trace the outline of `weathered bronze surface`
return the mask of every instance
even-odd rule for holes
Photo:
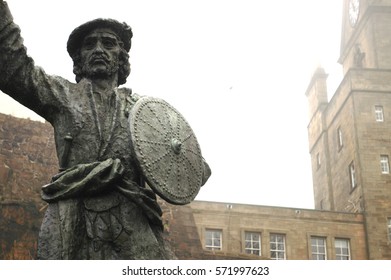
[[[187,204],[194,200],[200,189],[202,184],[203,170],[203,162],[199,145],[194,133],[189,125],[182,115],[174,108],[169,104],[163,100],[150,97],[143,97],[136,102],[132,109],[131,113],[130,124],[132,139],[137,159],[148,183],[153,189],[157,193],[166,200],[174,204]]]
[[[45,118],[54,128],[57,155],[60,165],[58,174],[54,175],[52,181],[42,188],[42,199],[49,203],[40,231],[38,243],[38,259],[168,259],[173,256],[162,237],[163,227],[161,217],[162,213],[154,192],[143,184],[147,180],[155,192],[171,203],[182,204],[191,202],[211,174],[208,164],[203,160],[196,138],[190,127],[181,115],[166,102],[151,98],[141,98],[130,89],[118,87],[125,83],[130,72],[129,53],[133,32],[128,25],[111,19],[98,19],[85,23],[74,30],[69,37],[67,49],[74,63],[73,70],[76,76],[76,84],[60,77],[46,74],[42,68],[35,66],[33,59],[28,56],[18,27],[15,23],[5,1],[0,0],[0,90]]]

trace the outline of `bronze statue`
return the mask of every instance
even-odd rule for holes
[[[129,55],[133,33],[129,25],[110,19],[96,19],[81,25],[72,32],[67,43],[67,50],[74,62],[74,71],[77,83],[70,82],[60,77],[48,75],[28,56],[20,35],[20,29],[14,22],[6,2],[0,0],[0,89],[50,122],[54,128],[57,154],[61,172],[54,176],[51,182],[42,188],[42,198],[49,203],[40,231],[38,243],[38,259],[170,259],[170,253],[162,237],[163,228],[161,218],[162,212],[156,200],[155,192],[171,203],[185,204],[193,200],[199,189],[206,181],[211,173],[207,163],[202,159],[198,144],[192,131],[179,113],[162,100],[137,96],[128,88],[121,88],[130,72]]]

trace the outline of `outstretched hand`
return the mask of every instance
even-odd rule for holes
[[[4,24],[8,23],[9,19],[12,19],[7,2],[3,0],[0,0],[0,30],[1,30],[3,26],[4,28]]]

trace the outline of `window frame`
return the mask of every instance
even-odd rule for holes
[[[349,165],[349,171],[350,185],[351,189],[352,189],[356,188],[357,184],[357,180],[356,176],[355,167],[354,161],[352,161]]]
[[[286,260],[287,256],[286,251],[286,235],[281,233],[270,233],[270,238],[269,242],[270,248],[270,258],[273,260]],[[278,242],[278,240],[274,241],[274,239],[272,242],[272,236],[281,237],[282,237],[282,242]],[[277,246],[282,244],[283,245],[283,249],[278,249],[279,246]],[[276,257],[272,257],[273,253],[276,253]],[[283,255],[283,258],[280,257],[280,253],[284,254]],[[271,248],[275,246],[272,246],[273,244],[277,247],[274,249],[275,248]]]
[[[350,243],[350,239],[346,238],[335,238],[334,242],[335,256],[336,260],[351,260],[351,254]],[[337,247],[337,242],[346,242],[347,246],[346,247],[340,246]],[[343,254],[343,249],[347,250],[347,254]],[[337,252],[340,250],[341,250],[341,252]]]
[[[310,242],[311,250],[311,259],[314,260],[327,260],[327,239],[326,237],[318,236],[311,236],[310,238],[311,244]],[[313,245],[313,240],[318,240],[316,241],[322,240],[323,242],[323,246],[324,251],[323,253],[318,250],[323,247],[318,245],[318,243],[314,244]],[[318,256],[324,256],[324,258],[323,259],[318,258]],[[317,250],[315,252],[314,250],[314,246]],[[313,257],[315,256],[316,258]]]
[[[222,251],[223,245],[223,237],[222,230],[220,229],[214,229],[209,228],[205,229],[204,243],[204,247],[206,250],[215,251]],[[215,245],[215,240],[219,240],[220,244],[219,245]],[[219,237],[217,238],[213,235],[217,233],[219,234]],[[211,238],[208,237],[208,233],[212,233],[212,234]],[[208,241],[209,240],[211,240],[211,244],[209,246]]]
[[[383,106],[379,105],[375,105],[375,118],[376,122],[384,122],[384,111]]]
[[[389,174],[390,172],[389,159],[388,155],[380,155],[380,161],[381,173],[384,174]]]
[[[250,254],[260,256],[262,256],[262,236],[261,232],[249,231],[245,231],[244,234],[244,251],[246,254]],[[259,235],[258,236],[257,240],[253,239],[254,234],[255,235]],[[254,243],[258,243],[258,246],[260,247],[256,248],[254,247]],[[249,234],[251,235],[251,239],[247,239],[247,235]],[[247,243],[250,242],[252,246],[248,247],[247,248]],[[257,255],[253,253],[256,251],[258,251]]]
[[[344,143],[342,142],[344,142],[343,139],[343,135],[341,127],[338,127],[337,130],[337,140],[338,150],[339,152],[342,148]]]

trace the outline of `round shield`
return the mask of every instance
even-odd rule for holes
[[[194,133],[189,125],[181,114],[169,104],[163,100],[150,97],[141,97],[131,109],[130,118],[130,126],[135,154],[146,181],[155,192],[161,197],[170,203],[183,205],[189,203],[194,200],[200,189],[202,184],[203,162],[199,145]]]

